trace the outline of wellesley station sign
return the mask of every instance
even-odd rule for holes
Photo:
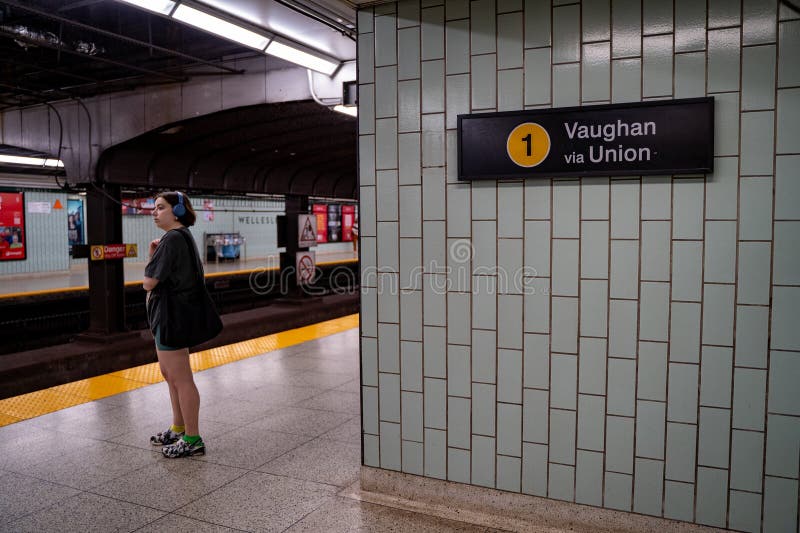
[[[527,177],[579,176],[661,175],[706,173],[713,171],[713,97],[703,98],[496,113],[462,115],[458,116],[458,175],[461,180],[484,179],[515,179]]]

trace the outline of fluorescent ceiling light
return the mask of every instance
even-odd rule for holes
[[[215,16],[183,4],[180,4],[171,17],[203,30],[256,49],[263,51],[269,41],[269,37],[244,28]]]
[[[62,167],[64,167],[63,162],[59,160],[35,157],[6,155],[0,154],[0,163],[7,163],[31,166]]]
[[[336,105],[332,110],[347,114],[352,116],[357,117],[357,111],[358,111],[356,106],[352,106]]]
[[[171,0],[120,0],[122,1],[147,10],[163,15],[169,15],[177,3]]]
[[[266,53],[297,64],[302,66],[325,74],[329,76],[333,74],[339,66],[338,62],[311,54],[273,39],[269,44],[265,51]]]

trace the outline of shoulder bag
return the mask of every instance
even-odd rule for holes
[[[161,301],[160,340],[165,345],[175,347],[189,347],[199,345],[212,339],[220,333],[223,327],[220,317],[206,288],[205,282],[196,249],[191,236],[187,235],[188,231],[178,230],[184,238],[192,256],[197,281],[191,289],[177,292],[167,289],[160,292]]]

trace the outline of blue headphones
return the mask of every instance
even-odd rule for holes
[[[177,217],[181,217],[186,214],[186,208],[184,204],[184,197],[182,193],[178,191],[176,191],[178,198],[178,203],[172,207],[173,214]]]

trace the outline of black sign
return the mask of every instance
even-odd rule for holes
[[[699,174],[713,171],[713,97],[703,98],[496,113],[458,115],[458,175],[461,180],[484,179],[515,179],[528,177]]]

